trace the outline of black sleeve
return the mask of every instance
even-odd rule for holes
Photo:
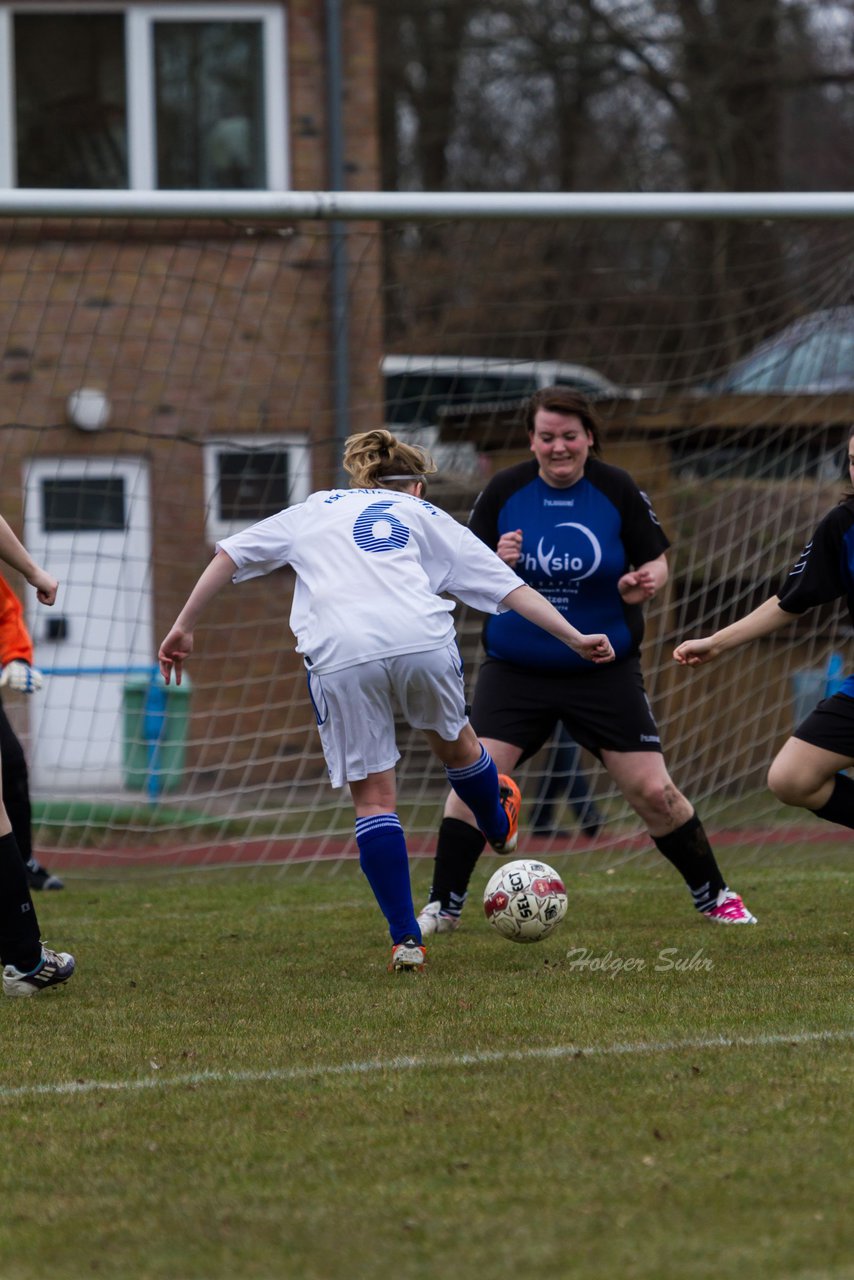
[[[493,550],[496,549],[499,536],[499,518],[502,508],[514,492],[534,479],[538,470],[536,461],[519,464],[500,471],[490,480],[476,499],[468,520],[468,526],[477,537]]]
[[[496,549],[498,538],[498,516],[501,506],[501,501],[498,497],[495,482],[490,482],[481,492],[476,499],[468,520],[468,526],[471,531],[492,550]]]
[[[847,503],[832,509],[821,521],[782,585],[778,595],[780,606],[787,612],[799,615],[818,605],[830,602],[846,595],[850,586],[846,563],[845,536],[854,522],[854,512]]]
[[[670,542],[663,530],[649,498],[638,486],[628,472],[597,460],[589,464],[585,474],[614,503],[621,515],[622,528],[621,537],[629,563],[635,568],[662,555],[670,547]]]

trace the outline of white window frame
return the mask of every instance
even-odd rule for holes
[[[241,452],[252,449],[287,453],[289,460],[290,506],[305,501],[311,491],[311,463],[309,441],[305,435],[237,435],[221,436],[205,441],[203,449],[206,539],[210,545],[245,528],[253,522],[244,519],[228,520],[221,519],[218,513],[218,457],[225,452]]]
[[[267,190],[288,190],[290,179],[289,137],[285,81],[287,67],[285,15],[282,6],[266,3],[226,3],[142,5],[93,0],[74,5],[74,16],[89,12],[123,14],[125,18],[125,51],[128,143],[128,185],[131,190],[157,190],[155,124],[153,30],[154,22],[259,21],[262,26],[266,186]],[[0,3],[0,187],[13,188],[17,186],[16,164],[15,97],[12,26],[14,14],[69,14],[68,6],[46,1],[36,4]]]
[[[14,112],[15,108],[15,69],[12,56],[12,25],[10,8],[4,5],[0,10],[0,188],[13,188],[16,184]]]

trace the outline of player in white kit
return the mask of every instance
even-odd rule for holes
[[[447,593],[486,613],[515,609],[595,664],[611,661],[614,653],[606,635],[582,635],[466,528],[424,499],[425,477],[437,469],[425,451],[399,441],[387,430],[373,430],[348,438],[343,461],[353,488],[325,490],[217,544],[215,557],[200,577],[158,653],[162,675],[180,682],[183,663],[193,649],[193,629],[203,608],[228,581],[238,583],[290,564],[296,575],[290,623],[308,672],[308,685],[332,786],[348,783],[356,815],[355,828],[361,866],[388,923],[393,947],[390,969],[421,969],[425,954],[412,902],[405,837],[395,809],[397,749],[394,726],[394,701],[411,727],[424,731],[430,747],[444,765],[451,786],[471,810],[492,847],[509,852],[515,845],[520,794],[510,779],[501,778],[467,720],[462,667]]]

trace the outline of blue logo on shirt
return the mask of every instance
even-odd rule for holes
[[[540,571],[547,579],[557,575],[565,581],[579,581],[592,575],[600,565],[602,558],[601,544],[592,531],[584,525],[572,521],[555,525],[554,533],[547,538],[542,536],[537,544],[536,555],[527,552],[523,557],[523,567],[529,572]],[[566,535],[557,533],[561,529],[572,531]]]

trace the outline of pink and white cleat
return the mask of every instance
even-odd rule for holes
[[[718,895],[716,905],[709,910],[702,913],[708,920],[723,924],[757,924],[757,918],[750,913],[740,896],[735,892],[725,888]]]

